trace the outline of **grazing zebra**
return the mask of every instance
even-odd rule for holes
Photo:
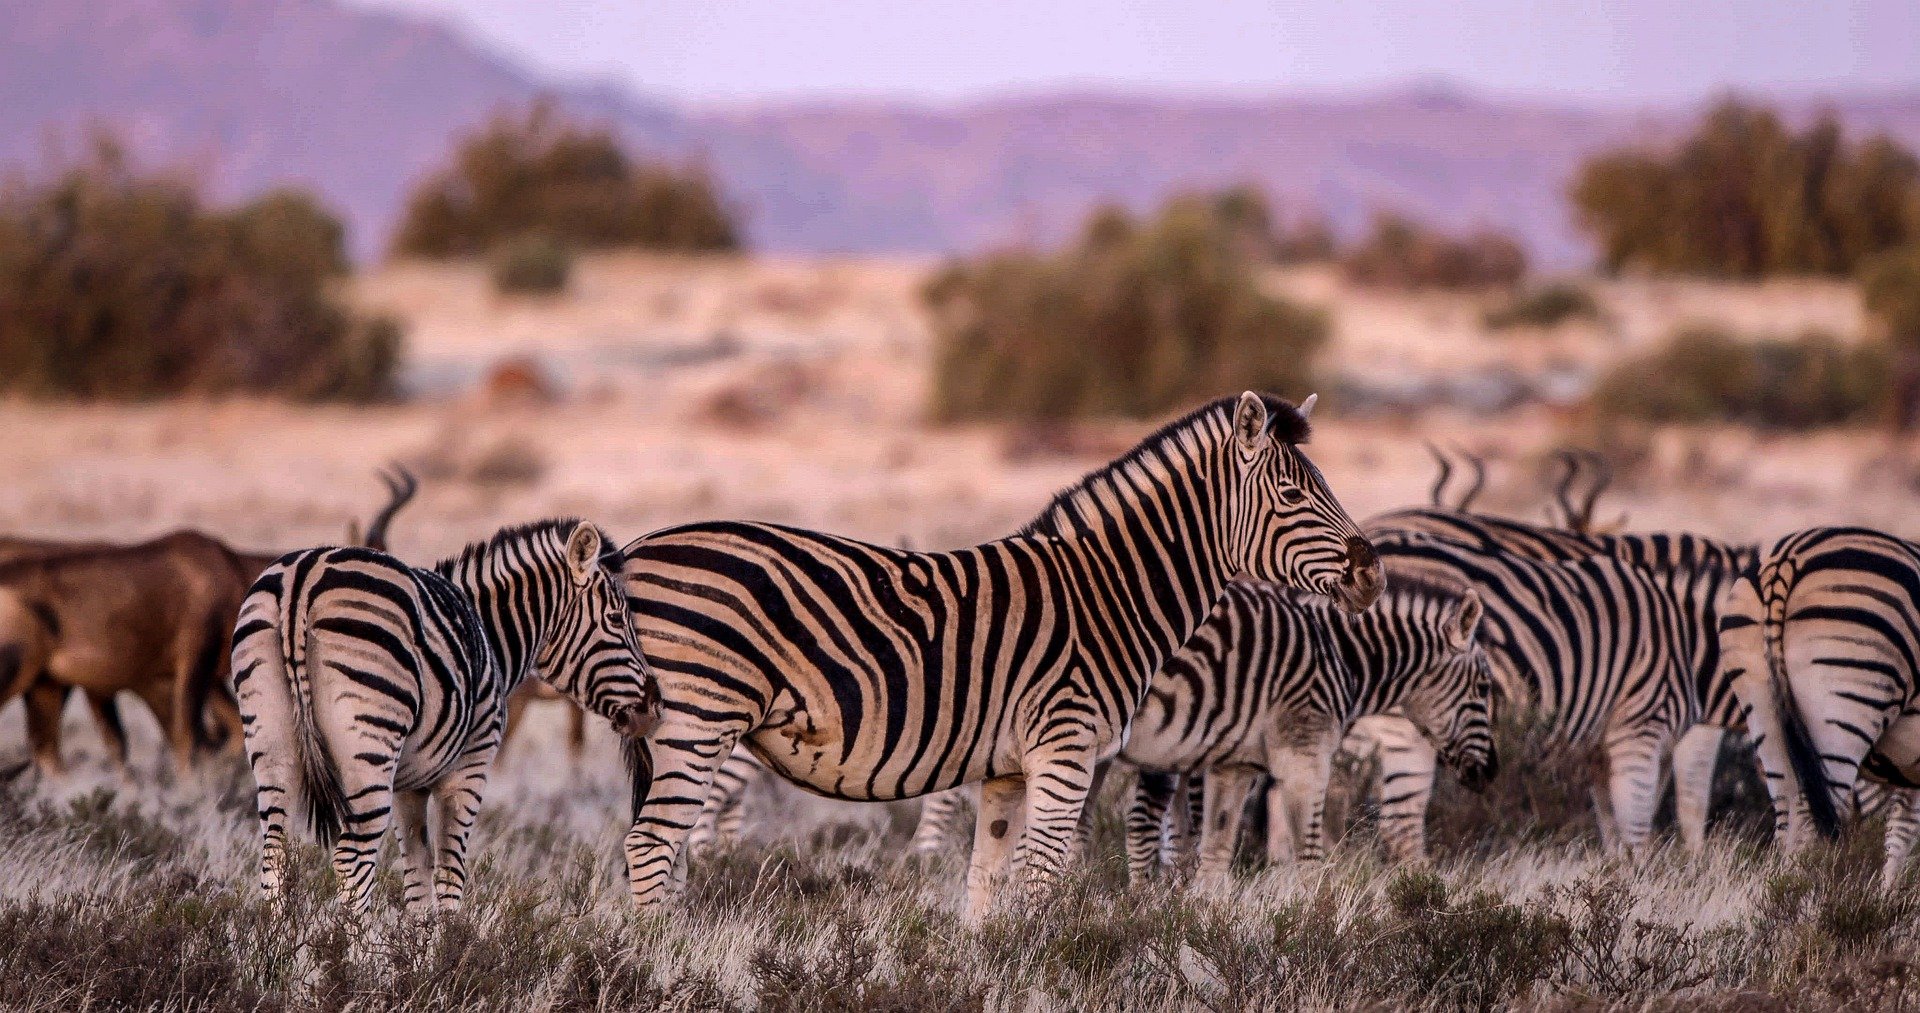
[[[492,761],[500,745],[507,695],[532,672],[632,737],[643,735],[658,718],[658,691],[638,649],[610,546],[597,526],[569,521],[548,521],[502,531],[428,570],[410,568],[385,553],[361,548],[310,549],[285,555],[258,578],[242,604],[234,635],[233,672],[262,828],[262,889],[270,898],[281,893],[287,820],[301,812],[321,842],[330,845],[344,900],[356,914],[368,910],[381,840],[397,807],[408,910],[456,909],[464,896],[465,849]],[[428,800],[436,808],[437,846],[429,840]]]
[[[771,524],[715,522],[671,528],[626,547],[628,591],[645,651],[661,681],[666,716],[650,740],[653,787],[628,838],[629,880],[638,904],[655,905],[674,884],[677,855],[705,800],[714,769],[740,741],[782,777],[818,794],[850,800],[894,800],[984,781],[967,891],[967,917],[979,919],[1017,844],[1030,892],[1046,888],[1063,867],[1097,763],[1116,752],[1151,675],[1205,618],[1231,578],[1243,575],[1329,593],[1354,610],[1369,606],[1383,585],[1377,557],[1302,451],[1309,407],[1249,392],[1206,405],[1156,431],[1132,450],[1057,496],[1040,516],[1012,537],[953,552],[912,552]]]
[[[1202,880],[1223,877],[1230,867],[1246,797],[1260,771],[1270,774],[1268,858],[1279,863],[1297,857],[1310,862],[1324,858],[1322,819],[1332,757],[1352,720],[1396,708],[1440,744],[1440,753],[1470,787],[1484,784],[1496,767],[1489,714],[1492,690],[1488,661],[1475,636],[1483,608],[1474,591],[1426,583],[1389,567],[1389,588],[1372,610],[1356,615],[1341,615],[1323,601],[1262,584],[1232,584],[1214,614],[1154,677],[1121,757],[1147,774],[1205,776],[1199,871]],[[1129,870],[1135,882],[1151,873],[1162,850],[1171,778],[1143,776],[1137,784],[1127,820]]]
[[[1758,550],[1685,534],[1587,535],[1492,517],[1411,509],[1375,519],[1367,527],[1381,554],[1402,569],[1477,588],[1486,607],[1485,641],[1502,695],[1541,714],[1553,739],[1571,749],[1599,743],[1608,760],[1607,785],[1594,791],[1603,831],[1611,844],[1633,848],[1648,838],[1667,755],[1673,752],[1686,842],[1697,848],[1704,831],[1707,793],[1721,733],[1739,723],[1740,704],[1722,667],[1719,613],[1739,574],[1752,571]],[[1396,858],[1416,857],[1424,852],[1424,812],[1431,790],[1432,760],[1416,729],[1387,715],[1369,720],[1360,730],[1379,743],[1383,835]]]
[[[1808,824],[1824,836],[1834,836],[1848,813],[1862,776],[1903,789],[1920,788],[1920,583],[1920,545],[1864,528],[1822,527],[1795,533],[1775,542],[1725,625],[1736,649],[1765,660],[1747,664],[1735,690],[1749,709],[1748,721],[1775,805],[1776,832],[1791,848],[1802,842]],[[1887,879],[1894,877],[1913,840],[1911,799],[1889,824]]]

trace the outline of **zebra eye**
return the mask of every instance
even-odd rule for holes
[[[1305,501],[1306,497],[1304,493],[1296,487],[1290,486],[1283,486],[1278,494],[1282,503],[1289,506],[1296,506]]]

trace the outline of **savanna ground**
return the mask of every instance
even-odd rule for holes
[[[78,710],[67,716],[72,775],[57,784],[18,777],[0,798],[0,1008],[970,1009],[1411,1007],[1920,1008],[1920,883],[1884,900],[1875,886],[1877,833],[1791,861],[1766,848],[1748,789],[1699,858],[1664,842],[1632,863],[1599,852],[1578,790],[1578,765],[1512,763],[1522,736],[1510,733],[1507,772],[1485,800],[1443,790],[1431,869],[1391,870],[1378,859],[1365,807],[1340,788],[1347,836],[1322,868],[1245,869],[1230,891],[1124,890],[1116,805],[1102,808],[1091,862],[1046,906],[969,931],[957,921],[964,852],[907,858],[913,804],[863,807],[768,795],[784,818],[694,864],[686,898],[663,919],[630,911],[617,855],[627,798],[612,747],[597,730],[580,764],[567,762],[551,707],[504,759],[482,822],[468,912],[423,932],[392,913],[398,882],[388,877],[385,913],[358,935],[339,921],[319,852],[306,849],[288,912],[256,901],[250,788],[243,768],[225,758],[184,779],[163,770],[152,723],[137,717],[135,770],[123,780],[107,772]],[[426,488],[397,524],[395,548],[424,562],[508,521],[578,513],[627,538],[682,519],[735,516],[786,521],[926,548],[970,542],[1011,531],[1065,483],[1130,443],[1144,423],[1008,429],[925,425],[927,332],[913,301],[921,266],[607,258],[584,262],[570,294],[550,299],[498,299],[479,268],[392,267],[356,282],[355,299],[400,313],[411,325],[408,404],[370,409],[296,408],[247,401],[116,407],[0,403],[0,531],[49,536],[134,538],[192,524],[252,549],[333,542],[379,501],[372,470],[391,459],[415,466]],[[1703,318],[1753,333],[1859,329],[1849,292],[1806,282],[1747,289],[1634,281],[1599,286],[1607,323],[1492,337],[1470,297],[1366,295],[1308,271],[1273,283],[1336,311],[1324,406],[1311,451],[1356,517],[1424,501],[1432,472],[1421,439],[1478,449],[1494,462],[1484,508],[1539,519],[1548,488],[1544,454],[1564,440],[1601,443],[1621,464],[1599,519],[1753,540],[1816,522],[1867,522],[1911,535],[1920,450],[1867,430],[1774,438],[1736,430],[1604,434],[1569,410],[1344,412],[1338,391],[1442,385],[1499,371],[1564,378]],[[0,767],[24,755],[19,714],[0,715]],[[544,383],[496,364],[529,356]]]

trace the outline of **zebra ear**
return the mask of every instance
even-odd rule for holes
[[[603,538],[598,528],[591,523],[581,521],[570,535],[567,546],[567,560],[577,583],[585,584],[593,574],[604,551]]]
[[[1472,645],[1483,613],[1483,606],[1480,598],[1475,590],[1467,589],[1445,619],[1445,632],[1449,645],[1456,650],[1466,650]]]
[[[1233,425],[1235,434],[1243,450],[1254,453],[1266,442],[1269,419],[1268,411],[1264,398],[1252,391],[1246,391],[1240,397],[1236,406]]]

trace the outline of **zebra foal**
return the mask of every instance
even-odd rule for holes
[[[637,644],[608,541],[595,525],[570,521],[548,521],[504,530],[430,569],[411,568],[383,552],[358,548],[309,549],[285,555],[261,574],[242,603],[234,635],[233,676],[262,829],[261,887],[270,898],[282,892],[288,820],[299,814],[332,854],[344,901],[356,914],[368,911],[382,836],[397,815],[408,910],[458,909],[465,891],[465,850],[492,762],[501,744],[507,696],[532,673],[612,723],[629,740],[645,734],[658,718],[658,691]],[[428,805],[436,811],[430,835]]]

